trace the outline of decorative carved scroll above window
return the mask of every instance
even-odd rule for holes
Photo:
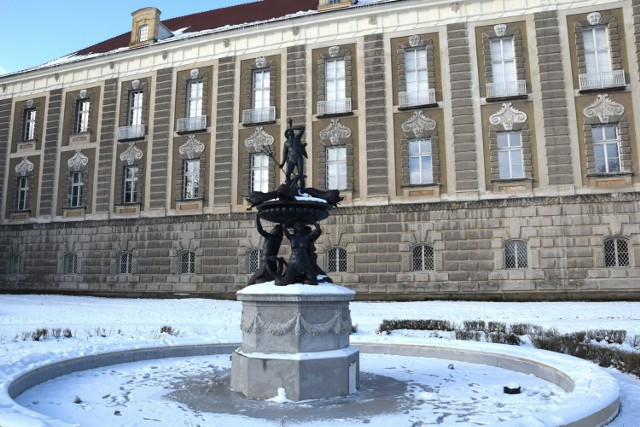
[[[78,172],[86,168],[88,164],[88,158],[82,153],[80,149],[77,149],[73,157],[68,160],[67,164],[70,171]]]
[[[264,147],[269,147],[273,145],[274,141],[274,137],[269,134],[265,131],[263,127],[257,127],[255,131],[249,138],[245,139],[244,144],[248,152],[252,153],[256,153],[263,152]]]
[[[130,142],[128,147],[125,151],[121,153],[119,157],[122,162],[130,166],[134,164],[143,158],[143,151],[136,147],[135,142]]]
[[[625,111],[624,106],[611,100],[607,94],[599,94],[594,102],[585,108],[583,111],[584,117],[592,119],[597,117],[600,123],[605,124],[612,122],[618,122]]]
[[[489,117],[489,121],[491,125],[502,125],[505,131],[513,130],[514,125],[521,124],[525,123],[527,120],[527,116],[524,112],[520,111],[513,107],[511,103],[503,103],[501,108],[498,112],[494,114]]]
[[[187,140],[184,144],[180,146],[178,151],[180,155],[184,158],[193,159],[199,157],[203,153],[205,149],[205,145],[196,139],[195,135],[190,135]]]
[[[330,145],[336,146],[337,145],[345,145],[348,139],[351,137],[352,133],[351,129],[341,124],[340,119],[332,119],[329,125],[324,129],[320,132],[320,136],[321,140],[330,142]]]
[[[405,134],[409,138],[418,138],[427,137],[436,127],[436,122],[433,120],[423,115],[422,111],[417,111],[413,113],[412,117],[401,125],[401,129]]]

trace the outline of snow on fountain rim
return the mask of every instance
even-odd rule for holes
[[[299,283],[282,286],[276,286],[273,281],[251,285],[237,292],[238,295],[254,296],[263,295],[307,296],[331,295],[342,296],[355,296],[356,292],[345,287],[326,282],[320,282],[316,285],[301,284]]]

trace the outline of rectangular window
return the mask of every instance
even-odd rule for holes
[[[183,171],[183,182],[182,195],[183,199],[195,199],[199,197],[200,189],[200,159],[184,160]]]
[[[82,205],[83,180],[83,172],[71,172],[69,179],[70,180],[69,203],[69,207],[81,207]]]
[[[515,131],[511,132],[498,132],[497,135],[498,163],[500,179],[511,179],[524,178],[523,158],[521,136],[520,132]]]
[[[345,59],[342,58],[338,59],[327,60],[325,63],[325,77],[326,99],[325,113],[327,114],[348,111],[346,97]]]
[[[596,26],[583,29],[584,51],[585,62],[587,74],[595,74],[608,73],[612,71],[610,48],[608,38],[608,32],[606,26]]]
[[[128,126],[136,126],[142,124],[143,100],[144,95],[143,91],[131,91],[129,97]]]
[[[256,153],[251,155],[251,191],[257,191],[265,193],[269,191],[269,159],[267,155],[262,153]]]
[[[36,136],[35,134],[36,126],[36,117],[37,113],[35,109],[29,109],[24,112],[23,125],[23,141],[27,141],[34,140]]]
[[[512,37],[499,38],[491,39],[490,43],[490,47],[494,96],[508,96],[517,95],[519,92],[517,79],[515,53],[514,45]]]
[[[123,253],[119,254],[119,258],[118,262],[119,270],[118,269],[119,274],[131,274],[132,272],[132,254],[128,252]]]
[[[203,82],[199,80],[195,81],[190,81],[188,89],[187,110],[187,117],[190,118],[198,117],[202,115],[203,97]]]
[[[599,125],[597,126],[592,126],[593,150],[594,153],[596,173],[613,173],[620,172],[621,168],[619,154],[619,142],[617,125]]]
[[[147,25],[141,25],[138,30],[138,41],[141,42],[147,41],[149,37],[149,26]]]
[[[27,210],[27,203],[29,192],[29,177],[19,177],[17,181],[17,205],[16,207],[18,211],[22,211]]]
[[[270,70],[258,70],[253,72],[253,108],[257,110],[264,109],[268,109],[270,106]]]
[[[326,189],[333,189],[342,190],[347,188],[347,151],[346,147],[328,147],[326,151]]]
[[[429,184],[433,183],[432,147],[431,146],[431,139],[418,139],[409,141],[409,180],[410,184]]]
[[[125,166],[123,173],[123,203],[134,203],[137,201],[138,187],[138,167],[134,166]]]
[[[76,109],[76,133],[83,133],[89,131],[90,105],[90,101],[87,99],[82,99],[77,102]]]
[[[179,265],[179,274],[195,274],[195,253],[190,251],[185,251],[180,254]]]
[[[406,90],[406,104],[411,105],[419,105],[429,103],[428,88],[429,90],[427,67],[427,54],[425,49],[414,49],[405,52],[405,68]]]

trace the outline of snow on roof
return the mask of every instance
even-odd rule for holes
[[[166,28],[173,33],[172,37],[157,41],[155,44],[177,41],[266,23],[306,16],[318,13],[317,9],[319,0],[259,0],[257,1],[183,16],[160,21]],[[49,68],[89,59],[113,54],[129,50],[129,43],[132,32],[128,32],[34,67],[3,75],[4,76],[19,74],[40,69]],[[380,3],[388,3],[403,0],[358,0],[350,7],[360,7]]]

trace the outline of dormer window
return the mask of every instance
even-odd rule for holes
[[[149,36],[149,26],[145,24],[146,25],[141,25],[138,29],[138,42],[143,42],[148,40]]]

